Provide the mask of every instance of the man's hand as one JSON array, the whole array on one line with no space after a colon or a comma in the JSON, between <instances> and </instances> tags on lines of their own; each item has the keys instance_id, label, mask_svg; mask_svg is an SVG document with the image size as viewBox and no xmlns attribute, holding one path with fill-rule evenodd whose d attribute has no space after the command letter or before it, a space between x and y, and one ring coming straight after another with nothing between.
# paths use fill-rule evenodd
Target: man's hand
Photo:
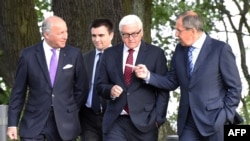
<instances>
[{"instance_id":1,"label":"man's hand","mask_svg":"<svg viewBox=\"0 0 250 141\"><path fill-rule=\"evenodd\" d=\"M121 87L118 85L114 85L111 89L111 97L115 99L115 98L119 97L122 93L123 91L122 87Z\"/></svg>"},{"instance_id":2,"label":"man's hand","mask_svg":"<svg viewBox=\"0 0 250 141\"><path fill-rule=\"evenodd\" d=\"M8 137L12 140L17 140L18 139L17 136L17 127L8 127L7 134Z\"/></svg>"},{"instance_id":3,"label":"man's hand","mask_svg":"<svg viewBox=\"0 0 250 141\"><path fill-rule=\"evenodd\" d=\"M149 74L149 71L146 66L142 64L138 64L138 65L133 67L135 73L137 77L143 79L147 79Z\"/></svg>"}]
</instances>

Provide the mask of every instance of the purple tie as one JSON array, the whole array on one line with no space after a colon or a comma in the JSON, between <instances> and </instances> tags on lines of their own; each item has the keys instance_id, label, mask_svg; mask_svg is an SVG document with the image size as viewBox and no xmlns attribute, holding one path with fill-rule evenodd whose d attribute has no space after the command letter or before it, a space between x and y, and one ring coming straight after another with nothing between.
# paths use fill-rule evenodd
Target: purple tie
<instances>
[{"instance_id":1,"label":"purple tie","mask_svg":"<svg viewBox=\"0 0 250 141\"><path fill-rule=\"evenodd\" d=\"M49 73L50 71L50 76L52 87L54 85L54 81L56 74L58 63L58 61L56 53L56 49L51 49L52 53L53 53L50 61L50 68Z\"/></svg>"}]
</instances>

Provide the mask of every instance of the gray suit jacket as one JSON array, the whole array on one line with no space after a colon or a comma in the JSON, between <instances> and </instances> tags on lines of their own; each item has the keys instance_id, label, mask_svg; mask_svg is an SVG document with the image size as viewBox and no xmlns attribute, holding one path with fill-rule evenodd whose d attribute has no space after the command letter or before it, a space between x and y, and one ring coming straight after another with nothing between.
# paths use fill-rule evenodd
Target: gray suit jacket
<instances>
[{"instance_id":1,"label":"gray suit jacket","mask_svg":"<svg viewBox=\"0 0 250 141\"><path fill-rule=\"evenodd\" d=\"M97 86L99 90L105 98L110 100L108 104L107 109L104 116L103 123L103 129L104 133L107 133L120 114L126 103L128 103L130 116L131 119L136 128L142 132L146 132L156 129L155 120L160 125L165 121L166 117L166 112L168 104L169 96L168 91L165 91L146 84L145 85L144 81L136 77L133 72L131 83L129 87L126 87L124 79L123 70L123 44L119 44L110 48L106 49L102 56L102 59L100 63L100 72L102 73L99 77ZM148 66L149 70L156 73L161 74L166 74L167 70L166 63L166 58L163 50L158 47L142 42L137 57L136 64L144 64ZM120 97L116 98L115 100L111 100L110 93L112 87L117 84L123 88L123 92Z\"/></svg>"},{"instance_id":2,"label":"gray suit jacket","mask_svg":"<svg viewBox=\"0 0 250 141\"><path fill-rule=\"evenodd\" d=\"M150 81L149 83L160 88L164 88L169 90L173 90L180 86L181 96L179 104L178 119L178 134L181 134L187 118L188 110L190 109L195 123L198 129L203 136L207 136L214 133L227 122L233 123L237 108L240 101L242 86L234 55L229 45L217 40L211 38L207 36L196 62L193 70L192 77L189 79L187 72L187 54L188 48L184 47L179 44L177 46L172 59L171 69L167 76L164 77L151 73Z\"/></svg>"},{"instance_id":3,"label":"gray suit jacket","mask_svg":"<svg viewBox=\"0 0 250 141\"><path fill-rule=\"evenodd\" d=\"M43 48L42 43L26 48L21 52L17 68L14 87L13 87L9 103L8 116L8 126L18 126L21 113L25 103L25 107L20 125L20 136L23 137L31 138L39 134L45 125L52 105L59 133L62 139L69 140L76 138L81 131L78 115L79 107L82 103L84 87L84 70L81 50L68 45L61 49L59 59L56 77L53 88L51 85L48 69ZM25 95L27 91L29 95ZM69 67L65 67L67 64Z\"/></svg>"}]
</instances>

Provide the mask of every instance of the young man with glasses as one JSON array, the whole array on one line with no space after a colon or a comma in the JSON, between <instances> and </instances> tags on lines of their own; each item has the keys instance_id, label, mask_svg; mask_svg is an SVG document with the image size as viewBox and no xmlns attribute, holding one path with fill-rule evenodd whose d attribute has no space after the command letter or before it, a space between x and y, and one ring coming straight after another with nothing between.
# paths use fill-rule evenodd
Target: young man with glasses
<instances>
[{"instance_id":1,"label":"young man with glasses","mask_svg":"<svg viewBox=\"0 0 250 141\"><path fill-rule=\"evenodd\" d=\"M110 100L104 115L103 124L104 141L157 141L158 137L158 129L160 125L162 125L165 120L169 97L168 91L161 90L146 84L140 79L136 77L133 71L133 66L142 63L147 65L152 72L163 75L167 72L165 52L159 47L157 47L142 41L143 34L143 25L139 17L135 15L127 15L120 20L119 29L123 42L123 43L116 45L111 48L106 49L102 56L99 71L102 72L97 81L97 88L104 98Z\"/></svg>"}]
</instances>

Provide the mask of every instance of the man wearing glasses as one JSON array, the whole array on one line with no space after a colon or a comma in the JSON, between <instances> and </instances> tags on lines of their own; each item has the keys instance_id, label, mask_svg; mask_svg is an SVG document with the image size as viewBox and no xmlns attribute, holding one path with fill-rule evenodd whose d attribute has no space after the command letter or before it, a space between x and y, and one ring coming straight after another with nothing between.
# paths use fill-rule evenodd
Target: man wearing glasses
<instances>
[{"instance_id":1,"label":"man wearing glasses","mask_svg":"<svg viewBox=\"0 0 250 141\"><path fill-rule=\"evenodd\" d=\"M120 20L119 29L123 42L123 43L116 45L111 48L107 48L103 54L101 59L99 71L103 73L97 79L97 88L104 98L108 99L109 101L103 120L103 129L104 141L115 141L113 140L122 141L157 141L158 135L158 127L163 124L166 118L166 113L169 97L169 92L145 84L144 81L136 77L133 71L133 66L139 64L143 64L147 65L149 70L162 75L167 73L166 60L164 52L161 48L146 43L142 41L143 33L143 25L139 17L135 15L127 15Z\"/></svg>"}]
</instances>

